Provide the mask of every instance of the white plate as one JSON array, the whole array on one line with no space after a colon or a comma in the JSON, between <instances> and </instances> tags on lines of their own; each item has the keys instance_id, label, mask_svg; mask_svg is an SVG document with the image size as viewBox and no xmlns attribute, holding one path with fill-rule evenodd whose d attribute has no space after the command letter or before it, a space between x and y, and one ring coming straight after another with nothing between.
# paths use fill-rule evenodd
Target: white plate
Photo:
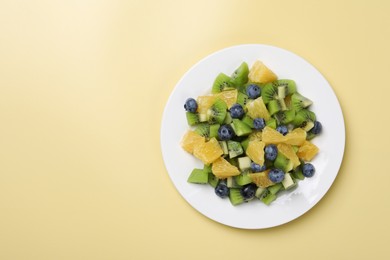
<instances>
[{"instance_id":1,"label":"white plate","mask_svg":"<svg viewBox=\"0 0 390 260\"><path fill-rule=\"evenodd\" d=\"M309 210L324 196L337 176L343 157L345 142L345 129L343 115L337 98L331 87L324 77L310 64L299 56L283 49L271 46L254 44L231 47L215 52L194 65L180 80L171 94L164 110L161 129L161 144L163 157L169 176L179 192L191 206L204 215L220 223L237 228L250 229L268 228L286 223L297 218ZM245 60L250 67L258 59L262 61L281 78L294 79L299 92L313 100L314 104L311 108L316 114L318 120L323 124L323 133L312 141L320 148L320 152L312 162L315 166L316 170L315 176L299 182L299 186L290 192L283 192L269 207L259 201L254 201L236 206L232 206L228 198L222 199L215 195L213 188L207 185L188 184L187 179L193 168L203 168L202 163L180 147L180 139L189 128L187 124L183 106L187 98L202 95L209 93L215 78L221 71L229 75Z\"/></svg>"}]
</instances>

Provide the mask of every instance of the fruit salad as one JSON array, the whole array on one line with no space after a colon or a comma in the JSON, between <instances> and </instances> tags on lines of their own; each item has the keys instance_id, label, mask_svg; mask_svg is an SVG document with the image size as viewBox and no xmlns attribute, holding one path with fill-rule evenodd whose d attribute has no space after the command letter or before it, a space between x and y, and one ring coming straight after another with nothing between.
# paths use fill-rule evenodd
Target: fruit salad
<instances>
[{"instance_id":1,"label":"fruit salad","mask_svg":"<svg viewBox=\"0 0 390 260\"><path fill-rule=\"evenodd\" d=\"M190 96L184 103L185 115L190 129L185 133L181 141L181 145L184 150L204 163L203 169L193 169L188 178L188 183L195 184L211 185L216 195L222 198L229 198L232 205L237 205L251 201L259 201L268 205L274 201L282 191L294 189L302 179L314 177L315 167L311 162L318 153L320 149L310 141L322 132L322 126L315 114L310 108L313 102L308 98L298 92L297 85L293 79L281 79L263 63L258 60L250 68L245 61L229 76L223 73L218 74L213 84L209 95L200 96L195 99Z\"/></svg>"}]
</instances>

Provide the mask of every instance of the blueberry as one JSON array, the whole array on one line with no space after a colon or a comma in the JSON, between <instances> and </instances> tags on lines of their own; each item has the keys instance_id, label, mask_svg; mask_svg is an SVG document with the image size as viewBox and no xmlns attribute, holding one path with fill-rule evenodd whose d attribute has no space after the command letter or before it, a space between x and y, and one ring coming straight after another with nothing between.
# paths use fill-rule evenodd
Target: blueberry
<instances>
[{"instance_id":1,"label":"blueberry","mask_svg":"<svg viewBox=\"0 0 390 260\"><path fill-rule=\"evenodd\" d=\"M236 118L241 119L243 117L245 112L244 111L243 107L239 104L234 104L230 109L230 114L232 118Z\"/></svg>"},{"instance_id":2,"label":"blueberry","mask_svg":"<svg viewBox=\"0 0 390 260\"><path fill-rule=\"evenodd\" d=\"M310 163L305 163L307 164L304 164L302 168L302 172L304 176L309 178L313 176L315 172L315 170L314 166Z\"/></svg>"},{"instance_id":3,"label":"blueberry","mask_svg":"<svg viewBox=\"0 0 390 260\"><path fill-rule=\"evenodd\" d=\"M271 170L270 171L268 175L269 179L273 182L275 183L279 183L283 181L285 177L285 173L281 170L276 168Z\"/></svg>"},{"instance_id":4,"label":"blueberry","mask_svg":"<svg viewBox=\"0 0 390 260\"><path fill-rule=\"evenodd\" d=\"M316 135L320 134L322 130L322 125L319 121L315 121L314 123L314 127L310 130L310 132Z\"/></svg>"},{"instance_id":5,"label":"blueberry","mask_svg":"<svg viewBox=\"0 0 390 260\"><path fill-rule=\"evenodd\" d=\"M252 162L251 164L251 168L252 172L262 172L266 170L266 166L264 165L262 165L262 166L256 163Z\"/></svg>"},{"instance_id":6,"label":"blueberry","mask_svg":"<svg viewBox=\"0 0 390 260\"><path fill-rule=\"evenodd\" d=\"M268 160L272 161L276 159L278 152L278 150L276 146L272 144L270 144L265 147L265 158Z\"/></svg>"},{"instance_id":7,"label":"blueberry","mask_svg":"<svg viewBox=\"0 0 390 260\"><path fill-rule=\"evenodd\" d=\"M263 128L264 128L266 124L264 118L256 118L253 120L254 128L257 130L263 130Z\"/></svg>"},{"instance_id":8,"label":"blueberry","mask_svg":"<svg viewBox=\"0 0 390 260\"><path fill-rule=\"evenodd\" d=\"M288 132L288 130L287 126L283 125L281 125L277 127L276 130L283 135L286 135Z\"/></svg>"},{"instance_id":9,"label":"blueberry","mask_svg":"<svg viewBox=\"0 0 390 260\"><path fill-rule=\"evenodd\" d=\"M254 198L256 192L257 186L253 183L246 185L241 188L240 190L240 194L243 196L244 200L248 201L249 200Z\"/></svg>"},{"instance_id":10,"label":"blueberry","mask_svg":"<svg viewBox=\"0 0 390 260\"><path fill-rule=\"evenodd\" d=\"M232 139L234 135L234 131L230 125L222 125L218 130L218 136L220 140L224 140L224 141Z\"/></svg>"},{"instance_id":11,"label":"blueberry","mask_svg":"<svg viewBox=\"0 0 390 260\"><path fill-rule=\"evenodd\" d=\"M246 90L246 93L250 99L255 99L259 97L261 93L261 91L260 87L254 84L252 84L248 86Z\"/></svg>"},{"instance_id":12,"label":"blueberry","mask_svg":"<svg viewBox=\"0 0 390 260\"><path fill-rule=\"evenodd\" d=\"M185 103L184 106L185 110L189 112L195 113L198 107L198 105L195 99L191 98L188 98Z\"/></svg>"},{"instance_id":13,"label":"blueberry","mask_svg":"<svg viewBox=\"0 0 390 260\"><path fill-rule=\"evenodd\" d=\"M225 182L221 181L220 181L216 187L215 190L216 195L222 198L224 198L228 196L229 194L229 189L226 184Z\"/></svg>"}]
</instances>

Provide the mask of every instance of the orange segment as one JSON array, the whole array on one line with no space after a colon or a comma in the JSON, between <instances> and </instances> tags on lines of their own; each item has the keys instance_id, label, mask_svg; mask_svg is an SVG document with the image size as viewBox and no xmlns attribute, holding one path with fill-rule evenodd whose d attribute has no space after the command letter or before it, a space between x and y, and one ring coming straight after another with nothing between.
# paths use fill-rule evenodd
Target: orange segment
<instances>
[{"instance_id":1,"label":"orange segment","mask_svg":"<svg viewBox=\"0 0 390 260\"><path fill-rule=\"evenodd\" d=\"M254 119L257 118L265 118L263 119L268 120L270 119L270 115L263 101L262 97L260 97L254 100L255 101L250 102L246 105L248 112L247 111L248 116L249 116Z\"/></svg>"},{"instance_id":2,"label":"orange segment","mask_svg":"<svg viewBox=\"0 0 390 260\"><path fill-rule=\"evenodd\" d=\"M229 108L236 103L237 103L237 97L238 93L237 89L232 90L224 91L223 92L213 95L221 99L226 103L228 108Z\"/></svg>"},{"instance_id":3,"label":"orange segment","mask_svg":"<svg viewBox=\"0 0 390 260\"><path fill-rule=\"evenodd\" d=\"M220 146L218 142L215 138L213 138L209 141L195 146L193 152L194 156L201 160L202 160L203 163L207 165L213 162L220 157L223 153L223 151Z\"/></svg>"},{"instance_id":4,"label":"orange segment","mask_svg":"<svg viewBox=\"0 0 390 260\"><path fill-rule=\"evenodd\" d=\"M260 165L264 165L264 150L265 144L261 141L257 140L253 140L248 143L248 146L246 150L246 153L249 158L256 163Z\"/></svg>"},{"instance_id":5,"label":"orange segment","mask_svg":"<svg viewBox=\"0 0 390 260\"><path fill-rule=\"evenodd\" d=\"M252 173L247 175L251 178L251 179L253 183L254 183L259 187L265 188L273 185L274 183L268 178L268 174L270 170L266 170L266 171L258 173Z\"/></svg>"},{"instance_id":6,"label":"orange segment","mask_svg":"<svg viewBox=\"0 0 390 260\"><path fill-rule=\"evenodd\" d=\"M254 82L261 83L265 83L272 82L276 80L277 80L277 76L266 66L260 61L258 59L252 66L248 75L249 81Z\"/></svg>"},{"instance_id":7,"label":"orange segment","mask_svg":"<svg viewBox=\"0 0 390 260\"><path fill-rule=\"evenodd\" d=\"M312 143L308 141L305 141L301 147L299 149L297 153L298 157L304 160L305 161L311 161L316 155L319 152L319 148L315 145Z\"/></svg>"},{"instance_id":8,"label":"orange segment","mask_svg":"<svg viewBox=\"0 0 390 260\"><path fill-rule=\"evenodd\" d=\"M212 163L212 173L217 177L221 179L224 179L233 176L239 175L240 173L239 169L235 166L232 165L222 157L220 157Z\"/></svg>"},{"instance_id":9,"label":"orange segment","mask_svg":"<svg viewBox=\"0 0 390 260\"><path fill-rule=\"evenodd\" d=\"M213 105L217 97L212 95L207 95L209 96L199 96L197 99L198 108L197 111L200 114L206 114L208 109Z\"/></svg>"},{"instance_id":10,"label":"orange segment","mask_svg":"<svg viewBox=\"0 0 390 260\"><path fill-rule=\"evenodd\" d=\"M262 135L262 140L266 145L269 144L277 144L285 142L286 138L286 137L274 129L270 127L266 126L263 130Z\"/></svg>"},{"instance_id":11,"label":"orange segment","mask_svg":"<svg viewBox=\"0 0 390 260\"><path fill-rule=\"evenodd\" d=\"M292 146L288 144L281 143L277 145L278 151L279 152L285 156L287 158L293 163L293 168L295 168L300 165L300 161L294 150Z\"/></svg>"},{"instance_id":12,"label":"orange segment","mask_svg":"<svg viewBox=\"0 0 390 260\"><path fill-rule=\"evenodd\" d=\"M183 149L189 153L193 153L195 147L205 143L205 138L196 133L195 131L189 130L183 137L181 141L181 145Z\"/></svg>"},{"instance_id":13,"label":"orange segment","mask_svg":"<svg viewBox=\"0 0 390 260\"><path fill-rule=\"evenodd\" d=\"M306 141L307 132L301 128L296 128L285 136L285 143L293 145L300 146Z\"/></svg>"},{"instance_id":14,"label":"orange segment","mask_svg":"<svg viewBox=\"0 0 390 260\"><path fill-rule=\"evenodd\" d=\"M250 141L257 140L261 141L262 139L262 132L260 131L253 131L248 137Z\"/></svg>"}]
</instances>

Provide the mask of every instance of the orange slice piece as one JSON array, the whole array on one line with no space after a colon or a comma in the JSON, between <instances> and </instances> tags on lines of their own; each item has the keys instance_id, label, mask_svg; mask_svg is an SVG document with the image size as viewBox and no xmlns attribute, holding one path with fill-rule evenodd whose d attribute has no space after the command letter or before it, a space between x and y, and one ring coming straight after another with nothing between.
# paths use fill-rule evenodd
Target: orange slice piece
<instances>
[{"instance_id":1,"label":"orange slice piece","mask_svg":"<svg viewBox=\"0 0 390 260\"><path fill-rule=\"evenodd\" d=\"M224 179L233 176L239 175L240 173L239 169L235 166L230 164L228 161L221 157L220 157L212 163L212 173L217 177L221 179Z\"/></svg>"},{"instance_id":2,"label":"orange slice piece","mask_svg":"<svg viewBox=\"0 0 390 260\"><path fill-rule=\"evenodd\" d=\"M305 161L310 161L316 156L319 151L319 148L315 145L312 143L308 141L305 141L301 147L299 147L297 154L299 158L303 159Z\"/></svg>"}]
</instances>

